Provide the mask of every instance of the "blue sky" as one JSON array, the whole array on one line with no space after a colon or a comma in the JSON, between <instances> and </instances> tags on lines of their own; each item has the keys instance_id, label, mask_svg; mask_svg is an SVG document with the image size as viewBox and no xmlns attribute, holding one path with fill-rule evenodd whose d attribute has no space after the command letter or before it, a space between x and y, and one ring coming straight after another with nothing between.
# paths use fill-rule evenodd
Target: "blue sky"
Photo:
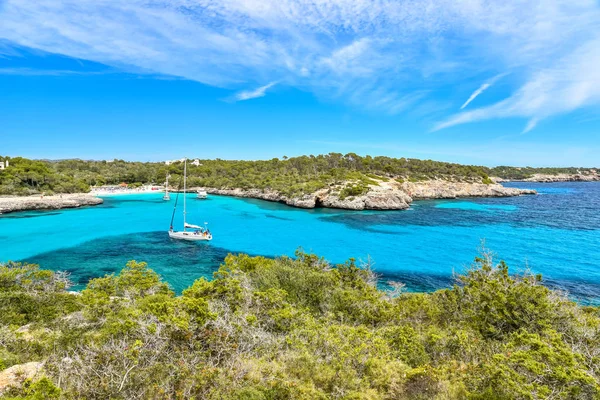
<instances>
[{"instance_id":1,"label":"blue sky","mask_svg":"<svg viewBox=\"0 0 600 400\"><path fill-rule=\"evenodd\" d=\"M253 159L335 152L422 158L487 165L600 166L600 4L595 0L486 1L482 0L343 0L122 0L0 0L0 154L41 158L62 158L158 160L187 157Z\"/></svg>"}]
</instances>

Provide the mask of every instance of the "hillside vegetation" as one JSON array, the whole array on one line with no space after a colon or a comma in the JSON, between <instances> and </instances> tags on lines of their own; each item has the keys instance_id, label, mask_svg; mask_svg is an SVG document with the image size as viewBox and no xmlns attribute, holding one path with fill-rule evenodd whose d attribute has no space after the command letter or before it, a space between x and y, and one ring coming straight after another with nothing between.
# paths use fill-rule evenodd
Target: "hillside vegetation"
<instances>
[{"instance_id":1,"label":"hillside vegetation","mask_svg":"<svg viewBox=\"0 0 600 400\"><path fill-rule=\"evenodd\" d=\"M500 167L492 169L485 167L416 159L362 156L351 153L344 155L336 152L325 155L255 161L200 160L201 166L189 165L188 177L190 186L203 186L221 189L232 188L272 190L289 196L310 193L322 188L350 181L354 184L348 187L348 195L357 195L367 190L367 184L375 183L374 179L395 179L399 181L420 181L434 179L469 182L491 183L489 176L514 179L529 177L535 173L574 173L577 169L563 168L544 169L528 168ZM176 186L181 183L183 168L182 162L167 166L163 163L126 162L121 160L99 161L67 160L52 162L15 157L10 159L10 168L0 171L0 194L16 194L23 195L43 192L68 193L89 191L90 186L126 183L134 186L151 183L162 184L167 174L171 175L171 183Z\"/></svg>"},{"instance_id":2,"label":"hillside vegetation","mask_svg":"<svg viewBox=\"0 0 600 400\"><path fill-rule=\"evenodd\" d=\"M394 291L378 291L374 274L351 261L334 267L317 256L298 252L295 258L272 259L230 254L211 281L200 279L178 296L144 263L131 262L118 274L91 280L81 294L69 294L66 276L29 265L11 264L0 266L0 370L27 361L44 361L43 373L4 394L10 398L172 399L429 399L600 399L600 309L580 306L542 285L540 276L511 276L505 263L495 264L489 254L483 254L466 274L458 277L455 287L428 294L403 292L400 284L392 284Z\"/></svg>"}]
</instances>

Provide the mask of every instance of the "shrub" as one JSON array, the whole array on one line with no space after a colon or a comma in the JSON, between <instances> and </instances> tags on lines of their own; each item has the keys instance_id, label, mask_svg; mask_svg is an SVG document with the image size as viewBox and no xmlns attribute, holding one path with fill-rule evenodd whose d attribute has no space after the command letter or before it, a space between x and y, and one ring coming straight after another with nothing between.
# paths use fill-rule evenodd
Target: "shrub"
<instances>
[{"instance_id":1,"label":"shrub","mask_svg":"<svg viewBox=\"0 0 600 400\"><path fill-rule=\"evenodd\" d=\"M92 279L80 296L66 292L65 276L27 264L8 264L0 267L0 367L44 359L46 377L8 394L22 398L86 398L327 399L331 398L358 399L594 399L600 397L600 312L597 307L582 307L541 285L541 278L527 274L511 276L505 263L494 263L490 255L485 252L465 274L458 277L455 287L431 293L390 293L379 290L372 270L351 260L334 266L317 256L299 251L294 256L274 259L230 254L211 280L199 279L178 297L147 264L131 261L119 274Z\"/></svg>"}]
</instances>

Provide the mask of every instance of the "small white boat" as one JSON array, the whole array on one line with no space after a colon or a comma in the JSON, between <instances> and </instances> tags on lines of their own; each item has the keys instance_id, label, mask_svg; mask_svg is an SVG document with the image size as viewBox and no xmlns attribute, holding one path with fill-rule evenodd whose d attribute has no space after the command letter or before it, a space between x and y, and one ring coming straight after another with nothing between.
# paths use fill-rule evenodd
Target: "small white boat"
<instances>
[{"instance_id":1,"label":"small white boat","mask_svg":"<svg viewBox=\"0 0 600 400\"><path fill-rule=\"evenodd\" d=\"M167 201L171 200L170 199L168 188L168 181L170 176L167 173L165 185L165 190L163 198L163 200Z\"/></svg>"},{"instance_id":2,"label":"small white boat","mask_svg":"<svg viewBox=\"0 0 600 400\"><path fill-rule=\"evenodd\" d=\"M207 199L208 195L206 191L204 190L198 190L196 198L199 199Z\"/></svg>"},{"instance_id":3,"label":"small white boat","mask_svg":"<svg viewBox=\"0 0 600 400\"><path fill-rule=\"evenodd\" d=\"M169 231L168 233L170 238L179 240L198 241L208 241L212 240L212 235L206 226L207 222L204 227L187 223L186 218L186 190L187 168L187 158L184 161L184 182L183 199L184 203L183 212L183 216L184 222L182 231L175 231L173 228L173 222L177 206L178 195L177 195L174 208Z\"/></svg>"}]
</instances>

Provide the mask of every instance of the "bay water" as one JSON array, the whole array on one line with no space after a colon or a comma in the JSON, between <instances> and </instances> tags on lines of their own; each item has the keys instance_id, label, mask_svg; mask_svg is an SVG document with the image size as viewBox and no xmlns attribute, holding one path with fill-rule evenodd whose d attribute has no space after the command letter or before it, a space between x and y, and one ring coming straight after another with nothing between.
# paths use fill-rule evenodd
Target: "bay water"
<instances>
[{"instance_id":1,"label":"bay water","mask_svg":"<svg viewBox=\"0 0 600 400\"><path fill-rule=\"evenodd\" d=\"M452 285L454 273L464 272L478 252L482 242L501 259L506 260L513 273L528 271L542 274L547 285L565 290L574 298L583 303L600 304L600 183L515 183L506 186L537 189L540 195L503 198L417 201L406 211L352 211L325 209L302 210L271 202L212 195L206 200L197 200L193 194L188 194L188 222L203 225L206 220L214 238L211 243L185 242L170 239L167 233L176 195L168 202L163 201L161 193L107 196L103 205L76 209L14 213L0 216L0 261L12 260L36 263L45 268L68 271L79 289L91 278L119 271L130 260L145 261L179 292L201 276L210 278L228 253L244 253L267 256L292 255L298 248L321 255L333 263L340 263L352 257L360 261L370 261L374 270L381 275L382 281L391 280L402 281L411 291L429 291ZM175 229L182 229L182 216L180 207L175 216Z\"/></svg>"}]
</instances>

